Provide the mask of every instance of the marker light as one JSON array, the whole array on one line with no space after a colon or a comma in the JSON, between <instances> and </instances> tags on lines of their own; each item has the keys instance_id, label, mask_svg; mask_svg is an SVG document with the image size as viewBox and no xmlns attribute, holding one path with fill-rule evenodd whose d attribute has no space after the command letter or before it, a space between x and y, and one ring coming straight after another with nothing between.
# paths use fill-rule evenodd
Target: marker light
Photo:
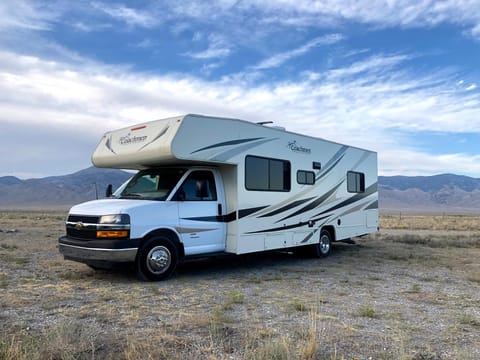
<instances>
[{"instance_id":1,"label":"marker light","mask_svg":"<svg viewBox=\"0 0 480 360\"><path fill-rule=\"evenodd\" d=\"M96 232L97 239L98 238L127 238L129 235L129 231L127 230L100 230Z\"/></svg>"}]
</instances>

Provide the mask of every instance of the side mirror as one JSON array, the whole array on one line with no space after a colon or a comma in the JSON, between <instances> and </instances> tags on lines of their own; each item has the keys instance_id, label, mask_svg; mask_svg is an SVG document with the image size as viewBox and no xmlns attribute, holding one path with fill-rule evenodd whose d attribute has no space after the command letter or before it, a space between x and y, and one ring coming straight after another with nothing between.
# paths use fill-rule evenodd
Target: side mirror
<instances>
[{"instance_id":1,"label":"side mirror","mask_svg":"<svg viewBox=\"0 0 480 360\"><path fill-rule=\"evenodd\" d=\"M112 184L108 184L106 190L105 194L106 198L108 198L112 196L113 192L113 188Z\"/></svg>"}]
</instances>

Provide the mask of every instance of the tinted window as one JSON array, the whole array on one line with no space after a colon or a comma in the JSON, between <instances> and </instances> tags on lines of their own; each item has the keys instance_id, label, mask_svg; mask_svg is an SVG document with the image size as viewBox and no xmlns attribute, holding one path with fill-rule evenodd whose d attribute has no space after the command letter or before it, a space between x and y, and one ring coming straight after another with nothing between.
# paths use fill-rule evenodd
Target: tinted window
<instances>
[{"instance_id":1,"label":"tinted window","mask_svg":"<svg viewBox=\"0 0 480 360\"><path fill-rule=\"evenodd\" d=\"M298 184L302 184L313 185L315 182L315 176L314 172L310 171L306 171L300 170L298 171L297 172L297 182Z\"/></svg>"},{"instance_id":2,"label":"tinted window","mask_svg":"<svg viewBox=\"0 0 480 360\"><path fill-rule=\"evenodd\" d=\"M351 171L347 172L347 190L348 192L357 193L364 192L365 190L365 177L363 173L362 173Z\"/></svg>"},{"instance_id":3,"label":"tinted window","mask_svg":"<svg viewBox=\"0 0 480 360\"><path fill-rule=\"evenodd\" d=\"M290 191L290 163L284 160L264 158L253 156L247 156L245 166L245 185L248 190L271 191Z\"/></svg>"},{"instance_id":4,"label":"tinted window","mask_svg":"<svg viewBox=\"0 0 480 360\"><path fill-rule=\"evenodd\" d=\"M172 200L179 201L217 201L217 196L215 182L214 177L212 172L208 171L194 171L188 175L188 176L177 191Z\"/></svg>"},{"instance_id":5,"label":"tinted window","mask_svg":"<svg viewBox=\"0 0 480 360\"><path fill-rule=\"evenodd\" d=\"M119 195L122 198L135 198L153 200L165 200L183 175L186 170L182 168L153 168L140 171L133 177Z\"/></svg>"}]
</instances>

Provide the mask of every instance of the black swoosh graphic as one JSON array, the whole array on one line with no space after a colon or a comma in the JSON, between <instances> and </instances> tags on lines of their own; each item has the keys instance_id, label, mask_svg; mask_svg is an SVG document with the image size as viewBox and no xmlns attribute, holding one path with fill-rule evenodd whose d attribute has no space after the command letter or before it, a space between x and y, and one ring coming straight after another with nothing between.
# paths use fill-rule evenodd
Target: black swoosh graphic
<instances>
[{"instance_id":1,"label":"black swoosh graphic","mask_svg":"<svg viewBox=\"0 0 480 360\"><path fill-rule=\"evenodd\" d=\"M205 150L214 148L219 147L226 146L235 145L239 144L253 141L261 139L263 139L263 137L259 137L257 138L242 139L223 142L207 146L196 150L190 153L192 154Z\"/></svg>"},{"instance_id":2,"label":"black swoosh graphic","mask_svg":"<svg viewBox=\"0 0 480 360\"><path fill-rule=\"evenodd\" d=\"M377 192L377 183L373 183L369 188L368 187L364 193L360 193L326 210L316 215L320 215L336 210L345 206L347 206L356 202L376 192Z\"/></svg>"},{"instance_id":3,"label":"black swoosh graphic","mask_svg":"<svg viewBox=\"0 0 480 360\"><path fill-rule=\"evenodd\" d=\"M300 205L313 199L314 199L314 197L310 197L310 198L294 201L293 203L286 205L278 209L263 215L259 216L259 218L267 217L276 215L285 211L287 211L296 207L299 205Z\"/></svg>"},{"instance_id":4,"label":"black swoosh graphic","mask_svg":"<svg viewBox=\"0 0 480 360\"><path fill-rule=\"evenodd\" d=\"M343 182L342 180L342 182L338 184L322 196L316 200L306 206L291 214L277 221L278 222L282 221L287 219L298 215L302 213L313 209L317 207L328 199L340 186Z\"/></svg>"},{"instance_id":5,"label":"black swoosh graphic","mask_svg":"<svg viewBox=\"0 0 480 360\"><path fill-rule=\"evenodd\" d=\"M142 150L144 148L154 142L162 136L168 131L169 127L168 124L155 138L148 143L141 147L138 151Z\"/></svg>"},{"instance_id":6,"label":"black swoosh graphic","mask_svg":"<svg viewBox=\"0 0 480 360\"><path fill-rule=\"evenodd\" d=\"M287 230L302 227L307 225L308 226L311 220L310 221L298 222L300 223L284 226L283 226L272 228L261 230L250 232L245 233L247 234L254 234L272 232L276 231ZM318 221L329 217L330 216L326 216L319 218L314 220L314 221Z\"/></svg>"}]
</instances>

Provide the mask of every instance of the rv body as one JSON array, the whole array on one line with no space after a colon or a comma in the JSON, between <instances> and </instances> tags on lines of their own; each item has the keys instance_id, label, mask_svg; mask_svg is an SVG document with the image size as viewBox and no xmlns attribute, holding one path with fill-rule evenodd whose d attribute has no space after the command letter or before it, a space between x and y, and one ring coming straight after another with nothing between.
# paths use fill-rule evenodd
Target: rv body
<instances>
[{"instance_id":1,"label":"rv body","mask_svg":"<svg viewBox=\"0 0 480 360\"><path fill-rule=\"evenodd\" d=\"M169 276L179 261L188 257L224 254L240 254L279 249L305 249L317 256L326 256L330 252L331 242L344 240L378 231L377 153L242 120L186 115L141 124L105 133L92 156L93 165L100 167L139 170L136 174L109 198L80 204L71 208L66 223L66 235L59 238L59 249L66 259L82 262L94 267L115 263L134 263L140 276L148 280L160 280Z\"/></svg>"}]
</instances>

